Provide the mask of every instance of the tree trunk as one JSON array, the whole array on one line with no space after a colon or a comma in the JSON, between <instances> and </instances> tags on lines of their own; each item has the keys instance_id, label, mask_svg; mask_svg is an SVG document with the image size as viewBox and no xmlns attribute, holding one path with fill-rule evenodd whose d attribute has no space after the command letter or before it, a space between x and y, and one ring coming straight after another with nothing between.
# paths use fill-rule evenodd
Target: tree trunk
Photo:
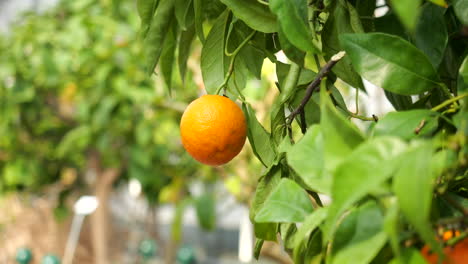
<instances>
[{"instance_id":1,"label":"tree trunk","mask_svg":"<svg viewBox=\"0 0 468 264\"><path fill-rule=\"evenodd\" d=\"M111 223L109 215L109 210L108 201L112 190L113 184L120 174L121 170L120 168L111 168L103 170L101 168L99 159L97 155L91 155L90 159L88 162L88 168L95 177L93 186L94 188L94 194L98 200L99 204L95 212L91 215L92 235L92 240L95 264L110 264L109 255L109 234Z\"/></svg>"}]
</instances>

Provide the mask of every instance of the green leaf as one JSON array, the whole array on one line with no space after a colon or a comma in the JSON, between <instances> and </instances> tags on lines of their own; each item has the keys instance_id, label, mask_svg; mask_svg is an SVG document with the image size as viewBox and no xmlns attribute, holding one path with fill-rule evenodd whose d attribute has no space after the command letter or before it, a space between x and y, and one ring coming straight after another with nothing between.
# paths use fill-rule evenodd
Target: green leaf
<instances>
[{"instance_id":1,"label":"green leaf","mask_svg":"<svg viewBox=\"0 0 468 264\"><path fill-rule=\"evenodd\" d=\"M243 21L249 26L254 29L261 32L268 33L272 33L277 31L277 20L275 15L270 12L269 8L265 5L263 5L256 1L244 0L221 0L234 14L237 17Z\"/></svg>"},{"instance_id":2,"label":"green leaf","mask_svg":"<svg viewBox=\"0 0 468 264\"><path fill-rule=\"evenodd\" d=\"M331 101L325 90L321 89L320 93L321 129L324 141L324 155L326 162L326 169L331 171L335 169L338 164L351 153L353 149L359 145L365 139L356 126L339 113Z\"/></svg>"},{"instance_id":3,"label":"green leaf","mask_svg":"<svg viewBox=\"0 0 468 264\"><path fill-rule=\"evenodd\" d=\"M445 0L426 0L442 7L443 7L447 8L448 6L448 5Z\"/></svg>"},{"instance_id":4,"label":"green leaf","mask_svg":"<svg viewBox=\"0 0 468 264\"><path fill-rule=\"evenodd\" d=\"M350 23L350 14L348 10L348 6L341 1L337 1L334 6L334 9L327 21L324 27L322 34L323 50L325 54L325 59L329 60L334 55L343 50L339 42L338 36L345 33L355 33ZM365 90L361 77L356 72L351 65L351 61L346 55L334 66L332 70L339 78L353 87Z\"/></svg>"},{"instance_id":5,"label":"green leaf","mask_svg":"<svg viewBox=\"0 0 468 264\"><path fill-rule=\"evenodd\" d=\"M348 263L351 264L364 264L371 263L372 259L377 256L378 253L385 244L387 240L387 236L382 230L383 216L378 206L373 201L365 204L351 214L353 215L346 217L344 221L338 230L333 245L333 254L331 263L336 264Z\"/></svg>"},{"instance_id":6,"label":"green leaf","mask_svg":"<svg viewBox=\"0 0 468 264\"><path fill-rule=\"evenodd\" d=\"M255 217L255 222L273 222L277 223L284 222L288 223L301 222L305 219L307 215L313 211L312 203L306 192L295 182L286 178L282 178L278 185L271 191L271 193L265 201L262 207L257 213Z\"/></svg>"},{"instance_id":7,"label":"green leaf","mask_svg":"<svg viewBox=\"0 0 468 264\"><path fill-rule=\"evenodd\" d=\"M393 181L393 188L398 200L399 206L405 217L412 225L425 241L430 244L432 249L441 252L440 246L435 240L435 236L429 219L431 206L433 186L435 178L431 170L432 152L432 147L430 143L425 142L411 148L400 157L398 165L398 170Z\"/></svg>"},{"instance_id":8,"label":"green leaf","mask_svg":"<svg viewBox=\"0 0 468 264\"><path fill-rule=\"evenodd\" d=\"M195 29L195 30L200 41L204 46L205 44L205 38L203 28L203 19L204 19L202 11L203 11L203 0L193 0L194 8Z\"/></svg>"},{"instance_id":9,"label":"green leaf","mask_svg":"<svg viewBox=\"0 0 468 264\"><path fill-rule=\"evenodd\" d=\"M256 78L261 80L261 75L262 67L265 56L264 52L253 46L253 40L243 47L237 55L236 59L242 62L238 64L241 66L248 69L248 72ZM236 20L234 27L235 34L239 40L235 48L243 41L254 31L243 22L239 20ZM260 35L260 32L255 35ZM244 87L239 87L242 89Z\"/></svg>"},{"instance_id":10,"label":"green leaf","mask_svg":"<svg viewBox=\"0 0 468 264\"><path fill-rule=\"evenodd\" d=\"M259 210L263 207L266 200L268 196L277 185L281 178L281 169L279 165L275 165L268 169L266 174L261 177L260 178L253 197L252 199L250 211L250 218L253 223L254 221L254 228L255 236L258 238L271 241L276 241L276 235L277 223L255 223L254 220Z\"/></svg>"},{"instance_id":11,"label":"green leaf","mask_svg":"<svg viewBox=\"0 0 468 264\"><path fill-rule=\"evenodd\" d=\"M180 75L182 80L184 81L185 79L187 64L188 57L190 56L190 52L193 40L195 36L195 28L193 25L190 27L185 31L181 31L180 35L180 39L178 49L178 62Z\"/></svg>"},{"instance_id":12,"label":"green leaf","mask_svg":"<svg viewBox=\"0 0 468 264\"><path fill-rule=\"evenodd\" d=\"M195 203L196 211L199 223L202 228L206 230L214 230L216 225L216 219L215 200L213 195L211 194L205 194L201 196L196 198Z\"/></svg>"},{"instance_id":13,"label":"green leaf","mask_svg":"<svg viewBox=\"0 0 468 264\"><path fill-rule=\"evenodd\" d=\"M220 85L224 82L225 72L225 68L228 63L227 59L224 53L225 39L227 30L228 14L230 14L226 11L216 19L212 28L207 37L205 44L203 45L200 62L205 88L209 94L213 94Z\"/></svg>"},{"instance_id":14,"label":"green leaf","mask_svg":"<svg viewBox=\"0 0 468 264\"><path fill-rule=\"evenodd\" d=\"M437 128L438 122L437 120L438 114L432 111L423 109L416 109L418 110L413 110L389 113L379 120L379 121L374 128L374 132L376 136L387 135L397 136L403 139L408 140L416 137L419 135L425 135L431 133Z\"/></svg>"},{"instance_id":15,"label":"green leaf","mask_svg":"<svg viewBox=\"0 0 468 264\"><path fill-rule=\"evenodd\" d=\"M150 26L155 12L158 5L159 0L137 0L137 10L139 14L141 20L142 36L145 37Z\"/></svg>"},{"instance_id":16,"label":"green leaf","mask_svg":"<svg viewBox=\"0 0 468 264\"><path fill-rule=\"evenodd\" d=\"M333 202L330 207L325 232L327 236L332 235L336 223L343 212L366 195L375 190L386 180L389 178L396 169L397 165L395 159L405 150L406 146L402 141L396 138L388 137L379 137L368 140L351 153L346 158L335 171L331 190Z\"/></svg>"},{"instance_id":17,"label":"green leaf","mask_svg":"<svg viewBox=\"0 0 468 264\"><path fill-rule=\"evenodd\" d=\"M285 0L270 0L270 8L272 12L276 14L282 31L290 42L295 46L304 51L315 53L319 53L321 49L312 38L312 32L311 32L308 24L307 7L307 0L301 0L291 1Z\"/></svg>"},{"instance_id":18,"label":"green leaf","mask_svg":"<svg viewBox=\"0 0 468 264\"><path fill-rule=\"evenodd\" d=\"M285 104L280 100L280 96L278 96L274 102L271 108L270 116L271 137L271 141L273 145L273 148L277 147L281 143L283 139L287 134L285 123L286 121L285 112L285 108L284 110Z\"/></svg>"},{"instance_id":19,"label":"green leaf","mask_svg":"<svg viewBox=\"0 0 468 264\"><path fill-rule=\"evenodd\" d=\"M182 230L183 218L185 210L185 209L189 204L193 202L193 200L187 198L181 201L179 201L176 205L175 212L172 225L171 228L171 238L176 242L180 241L182 237Z\"/></svg>"},{"instance_id":20,"label":"green leaf","mask_svg":"<svg viewBox=\"0 0 468 264\"><path fill-rule=\"evenodd\" d=\"M395 255L400 255L400 231L399 227L400 221L399 209L397 201L393 198L394 199L389 200L389 204L386 207L388 208L385 216L383 228L389 238L390 244Z\"/></svg>"},{"instance_id":21,"label":"green leaf","mask_svg":"<svg viewBox=\"0 0 468 264\"><path fill-rule=\"evenodd\" d=\"M294 223L279 223L279 228L281 239L283 243L283 247L286 249L293 249L294 247L294 243L293 245L294 240L297 230L296 224Z\"/></svg>"},{"instance_id":22,"label":"green leaf","mask_svg":"<svg viewBox=\"0 0 468 264\"><path fill-rule=\"evenodd\" d=\"M175 6L178 8L175 8L175 15L178 23L182 30L187 30L189 26L191 26L194 22L194 13L193 0L175 0Z\"/></svg>"},{"instance_id":23,"label":"green leaf","mask_svg":"<svg viewBox=\"0 0 468 264\"><path fill-rule=\"evenodd\" d=\"M294 243L295 247L299 246L302 241L307 237L315 230L319 227L319 226L325 219L327 215L328 209L329 208L323 207L313 211L312 213L307 216L302 224L298 229L294 239Z\"/></svg>"},{"instance_id":24,"label":"green leaf","mask_svg":"<svg viewBox=\"0 0 468 264\"><path fill-rule=\"evenodd\" d=\"M421 1L422 0L410 0L412 1L404 0L391 0L391 3L393 8L399 17L402 23L411 31L415 28L417 20L419 13L419 8Z\"/></svg>"},{"instance_id":25,"label":"green leaf","mask_svg":"<svg viewBox=\"0 0 468 264\"><path fill-rule=\"evenodd\" d=\"M407 248L409 249L404 250L401 256L396 258L395 258L388 263L390 264L427 264L427 263L423 256L416 250L412 248Z\"/></svg>"},{"instance_id":26,"label":"green leaf","mask_svg":"<svg viewBox=\"0 0 468 264\"><path fill-rule=\"evenodd\" d=\"M278 30L278 38L281 48L288 59L297 64L298 65L302 65L304 64L305 52L302 51L295 47L287 38L280 26Z\"/></svg>"},{"instance_id":27,"label":"green leaf","mask_svg":"<svg viewBox=\"0 0 468 264\"><path fill-rule=\"evenodd\" d=\"M171 27L173 17L174 1L170 0L161 0L157 8L147 35L144 42L144 53L146 60L146 68L148 74L152 74L160 58L165 38Z\"/></svg>"},{"instance_id":28,"label":"green leaf","mask_svg":"<svg viewBox=\"0 0 468 264\"><path fill-rule=\"evenodd\" d=\"M459 74L462 76L465 86L468 86L468 55L467 55L464 60L461 66L460 65Z\"/></svg>"},{"instance_id":29,"label":"green leaf","mask_svg":"<svg viewBox=\"0 0 468 264\"><path fill-rule=\"evenodd\" d=\"M170 29L165 38L163 47L160 59L160 64L161 72L165 82L167 90L171 95L172 85L172 75L174 66L175 56L177 37L177 25L174 24Z\"/></svg>"},{"instance_id":30,"label":"green leaf","mask_svg":"<svg viewBox=\"0 0 468 264\"><path fill-rule=\"evenodd\" d=\"M87 125L81 125L69 131L63 138L60 143L57 147L57 157L63 157L72 151L83 150L89 143L91 139L91 132L92 134L91 128Z\"/></svg>"},{"instance_id":31,"label":"green leaf","mask_svg":"<svg viewBox=\"0 0 468 264\"><path fill-rule=\"evenodd\" d=\"M466 0L455 0L454 3L453 8L454 6L455 13L460 20L464 25L468 25L468 1Z\"/></svg>"},{"instance_id":32,"label":"green leaf","mask_svg":"<svg viewBox=\"0 0 468 264\"><path fill-rule=\"evenodd\" d=\"M275 151L272 147L270 140L270 134L268 133L257 119L254 111L250 105L246 103L243 103L242 108L247 120L248 128L248 135L249 142L256 157L261 161L264 166L268 168L272 165L275 158Z\"/></svg>"},{"instance_id":33,"label":"green leaf","mask_svg":"<svg viewBox=\"0 0 468 264\"><path fill-rule=\"evenodd\" d=\"M263 239L259 239L257 238L255 242L254 250L254 254L253 254L255 259L258 260L261 252L262 246L263 248L264 241Z\"/></svg>"},{"instance_id":34,"label":"green leaf","mask_svg":"<svg viewBox=\"0 0 468 264\"><path fill-rule=\"evenodd\" d=\"M406 41L398 37L381 33L373 33L369 34L344 34L340 36L341 43L351 59L354 69L370 82L378 86L395 93L405 95L412 95L422 93L428 91L437 86L438 76L427 57L419 50Z\"/></svg>"},{"instance_id":35,"label":"green leaf","mask_svg":"<svg viewBox=\"0 0 468 264\"><path fill-rule=\"evenodd\" d=\"M417 24L414 39L415 45L427 55L435 69L439 67L438 66L441 62L444 55L446 46L448 42L448 34L444 18L445 8L434 5L434 4L427 3L423 5L420 17Z\"/></svg>"},{"instance_id":36,"label":"green leaf","mask_svg":"<svg viewBox=\"0 0 468 264\"><path fill-rule=\"evenodd\" d=\"M306 133L290 150L287 154L287 160L289 164L299 176L306 186L312 190L322 193L329 194L331 185L331 174L325 170L325 160L323 154L323 136L318 125L314 125L308 129Z\"/></svg>"},{"instance_id":37,"label":"green leaf","mask_svg":"<svg viewBox=\"0 0 468 264\"><path fill-rule=\"evenodd\" d=\"M392 106L398 111L407 110L411 108L412 106L412 100L410 96L396 94L386 90L384 90L385 95L387 99L391 102Z\"/></svg>"},{"instance_id":38,"label":"green leaf","mask_svg":"<svg viewBox=\"0 0 468 264\"><path fill-rule=\"evenodd\" d=\"M395 35L403 38L404 39L409 39L408 31L405 28L401 23L397 16L394 12L388 12L388 13L381 17L376 18L374 19L375 31L378 32L386 33L391 35Z\"/></svg>"},{"instance_id":39,"label":"green leaf","mask_svg":"<svg viewBox=\"0 0 468 264\"><path fill-rule=\"evenodd\" d=\"M376 7L376 1L361 0L357 0L356 7L358 14L362 17L373 17ZM374 31L375 29L374 23L374 19L363 19L363 21L361 21L363 27L366 33L367 32Z\"/></svg>"}]
</instances>

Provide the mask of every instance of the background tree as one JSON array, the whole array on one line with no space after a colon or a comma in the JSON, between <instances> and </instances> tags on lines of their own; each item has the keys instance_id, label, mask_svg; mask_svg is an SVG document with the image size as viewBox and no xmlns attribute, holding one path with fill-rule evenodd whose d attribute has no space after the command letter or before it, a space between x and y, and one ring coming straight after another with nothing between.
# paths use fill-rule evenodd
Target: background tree
<instances>
[{"instance_id":1,"label":"background tree","mask_svg":"<svg viewBox=\"0 0 468 264\"><path fill-rule=\"evenodd\" d=\"M198 177L209 181L212 170L201 169L181 148L178 132L178 118L185 105L165 98L162 82L157 84L144 72L142 48L137 39L138 20L134 4L130 1L65 1L43 14L28 13L12 29L10 35L0 37L0 194L17 191L44 194L57 198L57 214L61 215L68 210L67 200L68 194L92 194L98 197L100 205L92 218L94 249L96 263L109 263L109 231L111 220L108 215L107 201L115 185L133 178L142 184L143 191L152 209L162 202L176 203L188 196L187 187L191 180ZM178 95L178 99L187 100L196 96L196 88L190 93ZM195 87L190 77L185 85ZM204 210L209 214L214 205Z\"/></svg>"},{"instance_id":2,"label":"background tree","mask_svg":"<svg viewBox=\"0 0 468 264\"><path fill-rule=\"evenodd\" d=\"M171 93L181 94L188 90L173 86L174 70L178 68L182 80L187 73L187 61L192 43L200 42L202 46L200 62L204 85L208 94L226 94L233 100L240 100L249 125L248 138L255 155L264 167L262 174L253 169L249 174L259 180L251 203L251 219L255 226L255 254L257 258L265 240L281 241L296 263L386 263L392 261L404 263L424 262L417 251L427 243L433 251L441 255L444 244L453 245L467 236L467 137L468 129L467 98L467 44L468 6L464 0L390 1L379 7L375 1L345 0L328 1L244 0L202 0L182 1L160 0L138 0L138 10L141 20L141 33L148 75L155 71L163 77ZM268 111L267 122L259 122L252 106L247 80L260 77L265 58L276 65L277 86L278 94ZM363 78L381 88L396 110L381 117L360 111L358 95L366 92ZM356 99L355 112L350 111L341 95L343 83L355 89ZM458 237L444 242L436 237L440 232L452 228L462 231ZM281 51L290 59L288 63L279 62L274 55ZM368 121L364 132L349 120ZM319 194L331 196L332 204L322 204ZM384 16L375 17L376 10L387 10Z\"/></svg>"}]
</instances>

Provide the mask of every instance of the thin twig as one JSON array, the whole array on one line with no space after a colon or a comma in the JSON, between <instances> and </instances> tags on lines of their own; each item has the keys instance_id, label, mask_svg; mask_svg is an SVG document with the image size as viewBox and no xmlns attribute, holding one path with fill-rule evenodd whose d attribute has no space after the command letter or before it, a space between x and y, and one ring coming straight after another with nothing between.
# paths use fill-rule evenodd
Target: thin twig
<instances>
[{"instance_id":1,"label":"thin twig","mask_svg":"<svg viewBox=\"0 0 468 264\"><path fill-rule=\"evenodd\" d=\"M305 134L307 129L307 125L305 116L305 112L303 108L302 111L300 113L300 125L301 131L304 135Z\"/></svg>"},{"instance_id":2,"label":"thin twig","mask_svg":"<svg viewBox=\"0 0 468 264\"><path fill-rule=\"evenodd\" d=\"M463 98L468 96L468 93L464 93L456 97L451 98L432 108L431 110L433 111L437 111L459 100Z\"/></svg>"},{"instance_id":3,"label":"thin twig","mask_svg":"<svg viewBox=\"0 0 468 264\"><path fill-rule=\"evenodd\" d=\"M309 195L313 197L313 198L317 204L318 205L321 207L323 207L323 204L317 192L312 191L310 190L306 190Z\"/></svg>"},{"instance_id":4,"label":"thin twig","mask_svg":"<svg viewBox=\"0 0 468 264\"><path fill-rule=\"evenodd\" d=\"M327 64L323 67L309 86L307 87L306 92L304 97L297 108L293 111L292 111L288 117L289 123L289 125L293 121L295 117L303 111L306 104L307 104L316 88L319 87L320 84L322 80L331 70L346 54L344 51L340 51L339 53L335 54Z\"/></svg>"},{"instance_id":5,"label":"thin twig","mask_svg":"<svg viewBox=\"0 0 468 264\"><path fill-rule=\"evenodd\" d=\"M426 120L425 119L421 120L421 121L415 129L414 132L417 136L425 125L426 124Z\"/></svg>"},{"instance_id":6,"label":"thin twig","mask_svg":"<svg viewBox=\"0 0 468 264\"><path fill-rule=\"evenodd\" d=\"M454 199L450 196L448 195L444 195L443 198L446 201L452 206L456 209L459 210L466 218L468 215L468 209L462 206L458 201Z\"/></svg>"},{"instance_id":7,"label":"thin twig","mask_svg":"<svg viewBox=\"0 0 468 264\"><path fill-rule=\"evenodd\" d=\"M234 63L237 56L237 55L240 51L254 36L256 32L255 29L245 40L238 46L234 52L230 53L231 57L230 65L229 66L228 71L225 76L225 78L223 82L216 90L215 94L219 94L219 93L223 87L227 86L228 82L231 77L234 70Z\"/></svg>"}]
</instances>

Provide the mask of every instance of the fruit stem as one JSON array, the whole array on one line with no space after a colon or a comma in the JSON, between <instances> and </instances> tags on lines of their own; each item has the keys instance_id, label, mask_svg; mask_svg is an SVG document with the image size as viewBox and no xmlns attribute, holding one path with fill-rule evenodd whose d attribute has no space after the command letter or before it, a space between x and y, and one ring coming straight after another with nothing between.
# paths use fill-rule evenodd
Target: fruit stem
<instances>
[{"instance_id":1,"label":"fruit stem","mask_svg":"<svg viewBox=\"0 0 468 264\"><path fill-rule=\"evenodd\" d=\"M453 97L432 108L431 110L433 111L437 111L459 100L463 98L468 96L468 93L464 93L466 94L462 94L456 97Z\"/></svg>"},{"instance_id":2,"label":"fruit stem","mask_svg":"<svg viewBox=\"0 0 468 264\"><path fill-rule=\"evenodd\" d=\"M237 56L241 49L252 39L256 32L254 29L251 34L245 39L244 40L232 53L230 53L228 54L232 57L230 63L228 71L225 76L223 83L218 87L215 93L215 94L219 94L222 88L226 86L233 73L234 69L234 63ZM227 50L224 51L227 52Z\"/></svg>"}]
</instances>

